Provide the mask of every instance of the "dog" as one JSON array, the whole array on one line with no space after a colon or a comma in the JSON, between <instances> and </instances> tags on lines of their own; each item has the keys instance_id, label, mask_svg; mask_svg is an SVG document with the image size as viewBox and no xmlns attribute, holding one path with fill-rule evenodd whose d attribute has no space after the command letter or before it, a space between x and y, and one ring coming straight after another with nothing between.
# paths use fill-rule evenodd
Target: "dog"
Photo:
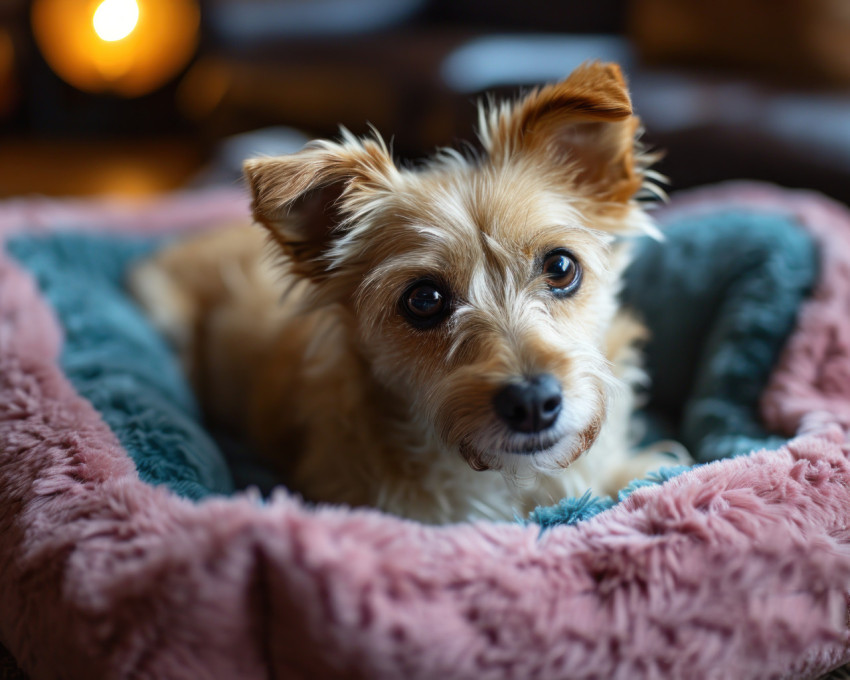
<instances>
[{"instance_id":1,"label":"dog","mask_svg":"<svg viewBox=\"0 0 850 680\"><path fill-rule=\"evenodd\" d=\"M268 457L288 487L312 501L374 507L396 515L434 524L480 519L509 520L587 489L612 496L629 480L672 460L654 453L635 455L630 424L643 377L639 346L646 339L646 329L617 304L631 236L657 233L639 198L661 192L650 166L656 157L644 150L624 79L617 65L594 62L582 65L560 83L541 87L512 102L487 101L479 107L479 150L442 150L418 167L399 167L377 132L360 139L343 129L339 141L314 141L294 155L249 159L243 167L253 198L254 226L236 225L175 245L135 268L130 285L157 325L176 343L211 421L239 432Z\"/></svg>"}]
</instances>

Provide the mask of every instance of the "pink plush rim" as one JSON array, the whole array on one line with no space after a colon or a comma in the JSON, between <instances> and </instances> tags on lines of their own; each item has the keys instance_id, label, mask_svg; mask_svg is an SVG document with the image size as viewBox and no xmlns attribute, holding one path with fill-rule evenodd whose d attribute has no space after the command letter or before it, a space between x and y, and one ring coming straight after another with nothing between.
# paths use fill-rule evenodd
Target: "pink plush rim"
<instances>
[{"instance_id":1,"label":"pink plush rim","mask_svg":"<svg viewBox=\"0 0 850 680\"><path fill-rule=\"evenodd\" d=\"M332 508L311 510L283 491L265 505L249 494L195 504L140 481L129 458L91 405L76 394L55 363L61 340L57 322L28 275L4 256L0 263L0 639L34 678L150 677L163 678L366 677L403 678L780 677L814 675L849 660L845 594L850 577L850 474L848 437L849 381L834 385L850 371L850 217L844 209L818 196L749 185L710 189L678 200L663 217L733 203L793 213L820 238L824 257L823 279L764 397L766 419L789 430L801 426L806 433L781 450L706 465L658 487L639 491L617 507L583 524L540 533L535 527L480 522L432 529L375 512ZM101 204L19 201L0 207L0 234L65 227L134 231L191 229L248 212L240 193L185 195L131 211Z\"/></svg>"}]
</instances>

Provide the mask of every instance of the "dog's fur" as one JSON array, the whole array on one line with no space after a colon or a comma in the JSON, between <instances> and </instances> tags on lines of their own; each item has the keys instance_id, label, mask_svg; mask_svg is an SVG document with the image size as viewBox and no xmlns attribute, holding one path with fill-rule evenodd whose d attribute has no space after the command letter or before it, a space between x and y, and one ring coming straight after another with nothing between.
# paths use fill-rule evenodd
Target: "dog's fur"
<instances>
[{"instance_id":1,"label":"dog's fur","mask_svg":"<svg viewBox=\"0 0 850 680\"><path fill-rule=\"evenodd\" d=\"M133 273L132 286L157 323L178 343L212 420L239 429L274 460L289 486L312 500L374 506L403 516L436 523L481 518L510 518L588 488L612 494L630 478L661 462L656 456L630 456L629 431L635 384L641 377L636 348L644 329L617 308L620 275L627 262L627 236L654 231L635 197L648 186L650 156L641 153L636 141L639 127L618 67L594 62L578 69L561 83L535 90L517 102L482 106L479 131L482 151L464 154L445 149L417 169L398 168L378 134L361 140L344 131L340 142L315 141L294 155L250 160L245 165L257 227L239 226L180 244L145 263ZM562 408L553 426L541 432L514 432L494 413L494 396L509 383L543 373L555 375L562 389ZM416 328L400 307L412 281L438 281L451 309L433 328ZM583 270L580 288L570 297L555 296L542 269L544 257L557 248L572 252ZM263 258L268 248L281 257Z\"/></svg>"}]
</instances>

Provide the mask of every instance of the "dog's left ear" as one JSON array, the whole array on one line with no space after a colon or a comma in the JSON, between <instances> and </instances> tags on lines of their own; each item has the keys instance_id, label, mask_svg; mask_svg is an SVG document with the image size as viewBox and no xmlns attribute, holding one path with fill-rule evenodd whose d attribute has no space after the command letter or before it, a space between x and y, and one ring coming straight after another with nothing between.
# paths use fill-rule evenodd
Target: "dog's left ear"
<instances>
[{"instance_id":1,"label":"dog's left ear","mask_svg":"<svg viewBox=\"0 0 850 680\"><path fill-rule=\"evenodd\" d=\"M640 190L643 180L642 173L635 161L635 136L639 128L639 119L633 115L626 84L618 65L593 62L580 66L564 81L535 90L517 102L481 109L479 135L491 161L495 164L510 162L520 155L532 155L562 172L579 188L594 198L606 201L627 202Z\"/></svg>"},{"instance_id":2,"label":"dog's left ear","mask_svg":"<svg viewBox=\"0 0 850 680\"><path fill-rule=\"evenodd\" d=\"M276 242L293 262L290 271L315 280L322 280L328 272L328 254L344 232L345 219L364 209L368 202L390 188L397 170L383 141L377 137L360 140L344 130L341 142L321 140L313 142L297 153L286 156L252 159L245 162L243 168L253 196L253 213L256 221L267 228Z\"/></svg>"}]
</instances>

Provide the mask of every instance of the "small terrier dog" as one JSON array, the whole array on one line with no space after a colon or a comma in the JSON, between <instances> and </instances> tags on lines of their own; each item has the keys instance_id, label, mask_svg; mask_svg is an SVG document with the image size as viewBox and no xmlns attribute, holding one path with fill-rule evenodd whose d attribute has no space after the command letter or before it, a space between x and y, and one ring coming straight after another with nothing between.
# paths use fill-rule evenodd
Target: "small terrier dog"
<instances>
[{"instance_id":1,"label":"small terrier dog","mask_svg":"<svg viewBox=\"0 0 850 680\"><path fill-rule=\"evenodd\" d=\"M130 285L157 325L178 344L211 421L237 429L272 459L286 484L310 500L370 506L432 524L481 518L510 519L585 490L612 495L630 479L671 460L654 453L633 454L629 440L636 385L642 380L637 345L645 335L643 327L617 306L621 274L628 261L628 236L655 232L637 197L653 190L652 156L642 151L626 85L616 64L585 63L561 83L534 90L517 102L482 105L479 112L479 152L443 150L417 169L397 167L379 134L360 140L343 129L341 141L314 141L294 155L248 160L243 167L253 195L253 215L260 228L240 225L177 244L136 268Z\"/></svg>"}]
</instances>

